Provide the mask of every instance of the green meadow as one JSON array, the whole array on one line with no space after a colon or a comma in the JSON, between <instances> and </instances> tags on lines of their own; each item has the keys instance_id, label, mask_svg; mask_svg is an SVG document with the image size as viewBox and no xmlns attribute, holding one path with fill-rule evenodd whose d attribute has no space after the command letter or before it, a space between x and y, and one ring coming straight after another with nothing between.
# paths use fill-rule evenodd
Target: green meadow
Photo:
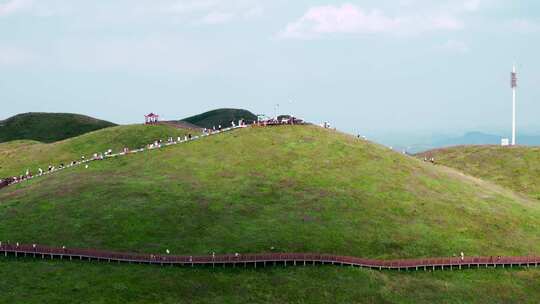
<instances>
[{"instance_id":1,"label":"green meadow","mask_svg":"<svg viewBox=\"0 0 540 304\"><path fill-rule=\"evenodd\" d=\"M520 193L525 194L534 199L540 199L540 148L520 146L513 147L491 146L459 146L426 152L419 155L421 157L426 154L433 155L440 164L457 169L465 173L485 180L490 181Z\"/></svg>"},{"instance_id":2,"label":"green meadow","mask_svg":"<svg viewBox=\"0 0 540 304\"><path fill-rule=\"evenodd\" d=\"M537 255L540 251L540 205L533 199L491 182L469 176L444 166L435 166L352 136L313 126L285 126L272 128L246 128L188 143L119 158L89 163L89 168L79 167L0 190L0 240L56 246L94 248L135 252L185 254L287 252L314 252L386 259L451 256L463 251L466 255ZM88 303L138 302L143 303L374 303L481 303L536 302L540 300L539 272L535 270L475 270L416 273L382 272L337 267L271 268L252 270L199 268L192 269L19 260L4 257L0 262L0 272L11 277L0 284L4 301L23 303L24 290L31 287L36 291L29 296L28 302L55 302L65 299ZM105 129L51 145L23 142L0 146L0 153L18 153L10 160L2 159L2 173L17 172L32 164L62 161L98 150L134 146L186 132L168 127L129 126ZM45 149L41 160L33 149Z\"/></svg>"}]
</instances>

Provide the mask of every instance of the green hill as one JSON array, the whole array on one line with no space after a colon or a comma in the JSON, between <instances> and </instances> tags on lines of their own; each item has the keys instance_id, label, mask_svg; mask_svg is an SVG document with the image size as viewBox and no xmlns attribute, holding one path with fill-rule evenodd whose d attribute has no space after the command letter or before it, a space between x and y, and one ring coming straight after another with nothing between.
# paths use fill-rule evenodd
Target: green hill
<instances>
[{"instance_id":1,"label":"green hill","mask_svg":"<svg viewBox=\"0 0 540 304\"><path fill-rule=\"evenodd\" d=\"M127 125L103 129L88 133L81 136L49 144L45 144L33 141L16 141L4 143L0 143L0 177L17 176L24 173L28 168L35 174L38 168L46 169L48 165L52 165L57 166L61 163L67 164L74 160L79 160L82 156L90 157L95 153L104 152L110 149L116 152L121 151L124 147L133 148L137 148L142 147L159 139L165 140L169 137L183 136L192 131L177 128L165 125L157 125L153 126L145 125Z\"/></svg>"},{"instance_id":2,"label":"green hill","mask_svg":"<svg viewBox=\"0 0 540 304\"><path fill-rule=\"evenodd\" d=\"M434 150L417 155L422 158L426 155L435 157L437 163L454 168L473 176L488 180L513 190L517 192L526 194L535 199L540 199L540 147L524 147L520 146L514 147L490 146L458 146L454 147Z\"/></svg>"},{"instance_id":3,"label":"green hill","mask_svg":"<svg viewBox=\"0 0 540 304\"><path fill-rule=\"evenodd\" d=\"M217 109L181 120L197 126L203 128L212 128L215 126L216 128L220 125L227 127L231 126L231 122L233 121L237 124L240 119L244 119L247 122L257 121L257 116L249 111L240 109Z\"/></svg>"},{"instance_id":4,"label":"green hill","mask_svg":"<svg viewBox=\"0 0 540 304\"><path fill-rule=\"evenodd\" d=\"M49 143L81 135L92 131L114 126L113 123L97 119L82 115L63 113L26 113L14 116L0 122L0 143L16 140L32 140Z\"/></svg>"},{"instance_id":5,"label":"green hill","mask_svg":"<svg viewBox=\"0 0 540 304\"><path fill-rule=\"evenodd\" d=\"M450 256L463 251L467 255L528 255L540 252L540 206L535 202L496 185L466 176L445 167L434 166L344 134L312 126L248 128L173 147L90 164L90 168L76 168L0 190L0 240L141 252L164 252L167 248L174 254L240 253L277 251L330 253L376 258L396 258ZM402 274L328 267L244 270L157 268L138 266L22 261L0 258L0 274L12 274L0 284L4 302L18 298L29 285L37 288L32 302L46 302L69 297L81 302L201 302L299 303L446 302L539 302L539 271L478 270L451 272ZM85 134L77 145L92 147Z\"/></svg>"}]
</instances>

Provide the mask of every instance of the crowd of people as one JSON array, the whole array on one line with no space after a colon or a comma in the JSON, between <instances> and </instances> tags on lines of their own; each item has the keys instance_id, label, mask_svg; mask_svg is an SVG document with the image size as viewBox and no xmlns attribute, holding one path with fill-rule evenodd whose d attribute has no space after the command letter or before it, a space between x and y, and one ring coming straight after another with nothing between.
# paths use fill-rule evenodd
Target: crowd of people
<instances>
[{"instance_id":1,"label":"crowd of people","mask_svg":"<svg viewBox=\"0 0 540 304\"><path fill-rule=\"evenodd\" d=\"M243 119L231 122L229 127L224 127L221 125L214 126L211 128L204 128L201 135L195 136L189 133L183 137L168 137L166 142L160 139L146 145L145 147L137 149L131 149L124 147L121 152L113 153L113 149L108 149L107 151L94 153L89 159L83 156L66 164L61 162L59 165L49 165L45 170L40 167L36 170L36 174L32 173L28 168L22 175L4 178L0 178L0 189L7 186L20 183L27 180L51 174L72 167L83 165L88 168L88 162L103 160L107 158L111 158L142 152L146 150L150 150L159 149L163 147L187 142L215 134L229 131L234 129L247 127L248 125ZM251 126L264 126L287 125L296 125L305 123L303 120L289 115L282 115L274 118L252 122Z\"/></svg>"},{"instance_id":2,"label":"crowd of people","mask_svg":"<svg viewBox=\"0 0 540 304\"><path fill-rule=\"evenodd\" d=\"M247 124L242 120L237 121L239 122L232 121L230 127L223 128L221 125L215 126L210 129L205 128L200 136L195 136L191 133L186 135L183 137L168 137L166 142L160 139L153 142L142 148L136 149L131 149L124 147L120 153L113 153L112 149L102 152L94 153L91 158L87 158L81 155L80 159L72 161L67 164L61 163L57 166L53 165L49 165L45 170L38 168L36 174L33 174L28 168L22 175L5 178L0 178L0 189L13 184L17 184L30 179L47 175L69 168L76 166L84 165L88 168L88 162L103 160L107 158L112 158L142 152L150 150L159 149L166 146L175 145L195 140L215 134L230 131L234 129L247 127Z\"/></svg>"},{"instance_id":3,"label":"crowd of people","mask_svg":"<svg viewBox=\"0 0 540 304\"><path fill-rule=\"evenodd\" d=\"M253 123L255 124L253 125L260 126L269 126L288 125L298 125L305 124L305 123L302 119L289 115L281 115L275 118L263 119Z\"/></svg>"}]
</instances>

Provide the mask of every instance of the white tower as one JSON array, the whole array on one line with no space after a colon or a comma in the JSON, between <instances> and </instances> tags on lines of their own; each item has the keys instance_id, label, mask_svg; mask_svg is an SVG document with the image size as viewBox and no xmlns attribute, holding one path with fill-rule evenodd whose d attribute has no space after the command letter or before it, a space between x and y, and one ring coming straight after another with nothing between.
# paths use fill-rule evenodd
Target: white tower
<instances>
[{"instance_id":1,"label":"white tower","mask_svg":"<svg viewBox=\"0 0 540 304\"><path fill-rule=\"evenodd\" d=\"M513 103L512 126L512 146L516 146L516 98L517 78L517 73L515 64L514 64L512 73L511 74L511 83L513 99Z\"/></svg>"}]
</instances>

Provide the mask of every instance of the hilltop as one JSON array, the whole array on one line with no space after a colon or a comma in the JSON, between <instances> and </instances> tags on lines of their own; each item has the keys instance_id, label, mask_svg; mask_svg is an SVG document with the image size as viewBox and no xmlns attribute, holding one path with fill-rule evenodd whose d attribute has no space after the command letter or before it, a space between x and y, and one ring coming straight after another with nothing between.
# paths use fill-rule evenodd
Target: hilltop
<instances>
[{"instance_id":1,"label":"hilltop","mask_svg":"<svg viewBox=\"0 0 540 304\"><path fill-rule=\"evenodd\" d=\"M318 252L386 259L449 256L463 251L468 255L527 255L540 252L540 206L535 202L496 185L473 178L442 166L435 166L392 151L384 147L337 132L313 126L286 126L267 128L249 128L210 137L198 141L116 159L91 163L88 169L80 167L3 189L0 193L0 240L148 253L170 251L175 254L289 252ZM58 295L77 296L80 302L102 299L112 302L121 302L118 294L136 301L173 303L178 301L195 302L402 302L405 298L413 302L476 302L478 289L490 290L480 302L521 302L525 299L540 299L535 283L540 277L539 271L476 271L405 274L333 268L238 270L140 268L136 266L88 265L53 262L16 262L0 258L4 274L15 272L11 279L3 283L6 290L22 290L20 286L40 286L49 301ZM35 277L35 273L49 273L53 268L60 286L51 296L52 286L46 276ZM96 149L85 135L78 138L77 146Z\"/></svg>"},{"instance_id":2,"label":"hilltop","mask_svg":"<svg viewBox=\"0 0 540 304\"><path fill-rule=\"evenodd\" d=\"M437 163L457 169L470 175L490 181L536 199L540 199L540 147L526 147L522 146L510 147L504 147L496 145L484 145L480 146L459 146L434 150L418 154L418 157L422 158L426 155L433 156Z\"/></svg>"},{"instance_id":3,"label":"hilltop","mask_svg":"<svg viewBox=\"0 0 540 304\"><path fill-rule=\"evenodd\" d=\"M0 122L0 143L15 140L32 140L49 143L81 135L93 131L113 126L116 126L113 123L78 114L60 113L26 113L14 116Z\"/></svg>"},{"instance_id":4,"label":"hilltop","mask_svg":"<svg viewBox=\"0 0 540 304\"><path fill-rule=\"evenodd\" d=\"M246 123L250 123L257 120L257 116L249 111L241 109L218 109L210 111L204 113L183 119L182 121L198 126L202 128L207 128L209 129L221 125L228 128L233 120L236 124L242 118Z\"/></svg>"}]
</instances>

